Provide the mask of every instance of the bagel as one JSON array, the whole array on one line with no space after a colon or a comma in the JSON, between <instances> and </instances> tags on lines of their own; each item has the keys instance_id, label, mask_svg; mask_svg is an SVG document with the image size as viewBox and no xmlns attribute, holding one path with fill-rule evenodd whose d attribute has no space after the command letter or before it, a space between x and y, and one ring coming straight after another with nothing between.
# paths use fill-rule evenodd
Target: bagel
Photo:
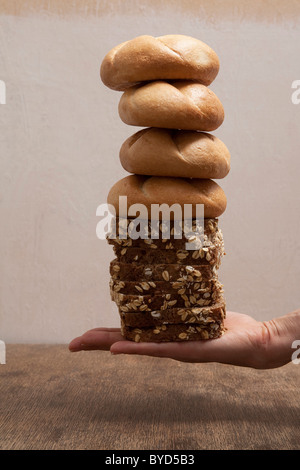
<instances>
[{"instance_id":1,"label":"bagel","mask_svg":"<svg viewBox=\"0 0 300 470\"><path fill-rule=\"evenodd\" d=\"M190 81L177 81L173 82L155 81L142 85L132 87L125 91L122 96L119 103L119 116L124 123L131 125L143 127L156 127L174 129L208 131L212 131L218 128L222 123L224 119L224 110L222 104L216 95L207 87L201 84Z\"/></svg>"},{"instance_id":2,"label":"bagel","mask_svg":"<svg viewBox=\"0 0 300 470\"><path fill-rule=\"evenodd\" d=\"M141 82L145 81L179 79L184 79L195 80L205 85L209 85L214 80L218 73L219 69L219 60L217 55L208 45L197 39L188 36L180 35L169 35L161 36L156 38L148 35L143 35L122 43L118 45L108 52L101 63L100 72L100 76L104 84L111 89L122 91Z\"/></svg>"},{"instance_id":3,"label":"bagel","mask_svg":"<svg viewBox=\"0 0 300 470\"><path fill-rule=\"evenodd\" d=\"M120 161L124 169L130 173L145 175L191 178L202 178L215 179L224 178L228 173L230 169L230 154L225 144L219 139L211 134L194 131L183 131L155 128L147 128L137 132L126 140L122 145L120 151Z\"/></svg>"},{"instance_id":4,"label":"bagel","mask_svg":"<svg viewBox=\"0 0 300 470\"><path fill-rule=\"evenodd\" d=\"M184 205L188 204L192 205L192 218L197 217L196 204L204 204L204 218L214 218L218 217L225 211L227 202L225 194L221 187L215 182L209 179L198 179L176 178L151 176L129 175L116 182L110 190L106 202L114 207L116 216L121 217L128 217L128 208L134 204L142 204L146 207L148 214L148 219L151 219L151 204L166 204L170 207L174 204L179 204L181 208L181 212L182 220L184 217ZM119 203L119 196L127 196L127 207L122 207ZM175 217L175 214L170 213L170 217Z\"/></svg>"}]
</instances>

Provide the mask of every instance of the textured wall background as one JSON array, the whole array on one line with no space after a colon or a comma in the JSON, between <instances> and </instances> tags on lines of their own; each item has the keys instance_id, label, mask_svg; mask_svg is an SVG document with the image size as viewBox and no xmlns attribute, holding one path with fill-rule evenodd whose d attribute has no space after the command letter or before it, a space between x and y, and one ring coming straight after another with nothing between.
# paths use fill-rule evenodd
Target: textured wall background
<instances>
[{"instance_id":1,"label":"textured wall background","mask_svg":"<svg viewBox=\"0 0 300 470\"><path fill-rule=\"evenodd\" d=\"M98 326L118 326L119 320L109 296L108 265L113 256L112 249L96 237L96 207L106 201L107 193L116 180L126 175L119 162L118 154L121 143L138 129L126 125L119 119L117 109L120 93L106 89L99 79L99 66L105 54L118 43L142 34L159 35L176 33L190 35L203 40L217 51L221 64L219 75L211 87L223 102L226 114L225 123L214 133L226 143L232 154L232 168L228 177L219 181L228 196L228 209L219 221L224 233L227 254L220 269L220 277L224 284L228 309L247 313L258 319L266 320L299 308L300 194L299 182L300 106L292 103L292 82L300 78L300 1L173 1L167 2L151 1L10 1L0 3L0 79L6 83L6 105L0 105L0 236L0 338L7 342L66 342L86 330Z\"/></svg>"}]
</instances>

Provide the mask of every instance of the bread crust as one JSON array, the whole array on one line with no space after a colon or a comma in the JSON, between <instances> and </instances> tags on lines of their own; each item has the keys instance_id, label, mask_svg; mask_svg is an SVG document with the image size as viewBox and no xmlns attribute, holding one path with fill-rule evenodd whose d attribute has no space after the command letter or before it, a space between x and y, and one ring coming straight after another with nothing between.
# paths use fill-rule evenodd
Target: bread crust
<instances>
[{"instance_id":1,"label":"bread crust","mask_svg":"<svg viewBox=\"0 0 300 470\"><path fill-rule=\"evenodd\" d=\"M197 217L196 204L204 204L204 214L205 218L214 218L218 217L225 211L227 202L225 193L222 189L215 181L208 179L195 179L148 176L134 175L129 175L116 182L109 192L107 202L114 206L117 216L125 218L128 214L128 207L136 203L143 204L147 209L149 219L151 216L151 204L166 204L170 207L174 204L180 204L182 211L182 217L184 217L184 204L191 204L193 218ZM126 213L120 212L119 201L119 196L127 196L127 204ZM171 217L174 215L171 211Z\"/></svg>"},{"instance_id":2,"label":"bread crust","mask_svg":"<svg viewBox=\"0 0 300 470\"><path fill-rule=\"evenodd\" d=\"M101 64L100 71L100 76L104 84L108 87L115 90L123 91L132 86L145 81L179 79L183 79L196 80L205 85L209 85L214 80L218 73L219 69L219 58L213 49L203 42L190 36L180 35L166 35L158 37L153 37L149 35L143 35L117 45L109 51L104 58Z\"/></svg>"},{"instance_id":3,"label":"bread crust","mask_svg":"<svg viewBox=\"0 0 300 470\"><path fill-rule=\"evenodd\" d=\"M157 127L161 128L206 131L212 131L216 129L223 123L224 117L224 109L222 104L214 92L207 87L199 83L184 80L171 82L161 81L154 81L143 85L132 87L124 92L119 102L118 111L121 119L125 124L143 127Z\"/></svg>"},{"instance_id":4,"label":"bread crust","mask_svg":"<svg viewBox=\"0 0 300 470\"><path fill-rule=\"evenodd\" d=\"M202 132L192 131L182 131L157 128L146 128L137 132L124 141L120 149L120 161L124 169L130 173L144 175L163 176L193 178L201 178L218 179L223 178L230 172L230 154L228 149L224 143L214 135Z\"/></svg>"}]
</instances>

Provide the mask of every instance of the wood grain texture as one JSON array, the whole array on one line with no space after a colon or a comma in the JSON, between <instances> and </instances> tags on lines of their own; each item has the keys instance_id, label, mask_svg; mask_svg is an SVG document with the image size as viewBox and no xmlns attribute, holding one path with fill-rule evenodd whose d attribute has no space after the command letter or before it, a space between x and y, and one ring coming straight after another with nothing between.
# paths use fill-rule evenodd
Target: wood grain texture
<instances>
[{"instance_id":1,"label":"wood grain texture","mask_svg":"<svg viewBox=\"0 0 300 470\"><path fill-rule=\"evenodd\" d=\"M299 398L300 366L290 364L279 369L262 371L217 364L187 364L165 359L131 356L113 356L108 352L92 352L70 353L66 345L7 345L7 364L0 367L0 449L39 450L69 449L131 450L266 449L299 449L300 435L299 429L300 411Z\"/></svg>"}]
</instances>

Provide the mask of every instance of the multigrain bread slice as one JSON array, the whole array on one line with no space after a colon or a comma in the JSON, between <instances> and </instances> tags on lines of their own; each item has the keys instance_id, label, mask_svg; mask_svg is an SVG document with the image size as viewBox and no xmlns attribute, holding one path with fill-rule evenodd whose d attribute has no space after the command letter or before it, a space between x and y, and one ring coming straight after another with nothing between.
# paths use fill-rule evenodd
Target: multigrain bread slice
<instances>
[{"instance_id":1,"label":"multigrain bread slice","mask_svg":"<svg viewBox=\"0 0 300 470\"><path fill-rule=\"evenodd\" d=\"M213 305L217 301L219 301L222 293L217 290L213 291L205 290L204 289L195 293L190 293L188 292L182 295L174 293L166 293L153 295L149 294L145 294L139 295L118 293L111 291L111 298L118 306L122 312L133 311L165 310L172 307L183 308L200 307Z\"/></svg>"},{"instance_id":2,"label":"multigrain bread slice","mask_svg":"<svg viewBox=\"0 0 300 470\"><path fill-rule=\"evenodd\" d=\"M199 250L165 250L131 247L122 247L118 245L112 247L116 256L121 263L150 264L166 264L197 265L207 264L216 266L217 269L220 266L222 257L224 254L223 248L218 246L208 247L204 247Z\"/></svg>"},{"instance_id":3,"label":"multigrain bread slice","mask_svg":"<svg viewBox=\"0 0 300 470\"><path fill-rule=\"evenodd\" d=\"M176 281L133 281L129 280L125 281L110 279L109 284L112 292L123 294L138 295L149 295L174 294L183 295L187 294L192 295L198 293L211 293L221 290L223 286L222 285L217 278L215 278L205 281L196 282L181 278L180 280ZM209 295L205 297L210 297Z\"/></svg>"},{"instance_id":4,"label":"multigrain bread slice","mask_svg":"<svg viewBox=\"0 0 300 470\"><path fill-rule=\"evenodd\" d=\"M133 229L129 229L129 234L125 236L120 235L116 235L116 232L109 232L106 237L109 244L117 246L128 247L136 247L148 249L177 250L183 249L188 250L195 250L203 247L224 245L223 234L221 230L217 229L214 233L204 234L201 225L198 233L197 231L189 232L189 234L182 234L181 231L176 232L178 234L176 239L174 235L174 229L170 229L166 232L161 233L157 226L154 233L155 234L148 234L147 231L140 227L139 222L134 221L132 224Z\"/></svg>"},{"instance_id":5,"label":"multigrain bread slice","mask_svg":"<svg viewBox=\"0 0 300 470\"><path fill-rule=\"evenodd\" d=\"M202 307L196 306L189 308L182 308L174 307L163 310L155 309L157 310L134 311L126 312L119 310L120 317L124 325L132 327L148 327L166 324L202 324L204 325L215 322L222 323L226 316L226 312L225 301L221 299L219 302L213 305Z\"/></svg>"},{"instance_id":6,"label":"multigrain bread slice","mask_svg":"<svg viewBox=\"0 0 300 470\"><path fill-rule=\"evenodd\" d=\"M107 240L109 244L118 244L125 247L130 246L145 247L154 244L159 248L168 249L180 249L186 247L190 249L201 244L205 246L212 244L223 243L223 235L221 230L218 226L218 219L201 219L197 220L193 219L187 220L155 220L112 217L109 229L106 235Z\"/></svg>"},{"instance_id":7,"label":"multigrain bread slice","mask_svg":"<svg viewBox=\"0 0 300 470\"><path fill-rule=\"evenodd\" d=\"M166 239L166 233L169 232L168 238L172 241L173 240L180 236L180 238L189 239L191 235L195 234L202 233L210 239L220 230L217 218L204 218L203 220L189 219L173 220L175 219L167 220L152 220L150 219L142 220L143 224L143 233L149 238L151 238L153 229L155 230L156 236L160 240ZM132 223L135 219L128 217L112 217L110 225L110 230L108 231L108 235L113 231L119 236L125 238L130 238L130 230ZM143 178L140 183L144 184L146 180ZM125 183L131 184L131 182L126 181Z\"/></svg>"},{"instance_id":8,"label":"multigrain bread slice","mask_svg":"<svg viewBox=\"0 0 300 470\"><path fill-rule=\"evenodd\" d=\"M137 342L172 342L193 341L213 339L219 338L225 332L224 324L221 322L216 322L205 324L194 324L190 325L186 324L167 324L146 328L131 327L127 326L121 321L121 333L125 339Z\"/></svg>"},{"instance_id":9,"label":"multigrain bread slice","mask_svg":"<svg viewBox=\"0 0 300 470\"><path fill-rule=\"evenodd\" d=\"M123 239L118 237L111 239L107 237L108 244L115 246L125 248L132 247L150 250L152 249L167 250L183 250L192 251L199 250L202 248L221 246L223 243L223 237L220 231L216 236L211 238L210 240L206 240L202 241L201 237L192 236L190 240L182 239L174 239L170 240L169 238L163 239L150 239L141 238L131 239L133 238Z\"/></svg>"},{"instance_id":10,"label":"multigrain bread slice","mask_svg":"<svg viewBox=\"0 0 300 470\"><path fill-rule=\"evenodd\" d=\"M216 267L208 264L187 265L171 264L141 264L125 263L119 262L116 258L110 262L109 272L110 270L111 279L123 281L135 281L140 282L147 281L185 281L197 283L197 282L208 281L216 277L218 272Z\"/></svg>"}]
</instances>

